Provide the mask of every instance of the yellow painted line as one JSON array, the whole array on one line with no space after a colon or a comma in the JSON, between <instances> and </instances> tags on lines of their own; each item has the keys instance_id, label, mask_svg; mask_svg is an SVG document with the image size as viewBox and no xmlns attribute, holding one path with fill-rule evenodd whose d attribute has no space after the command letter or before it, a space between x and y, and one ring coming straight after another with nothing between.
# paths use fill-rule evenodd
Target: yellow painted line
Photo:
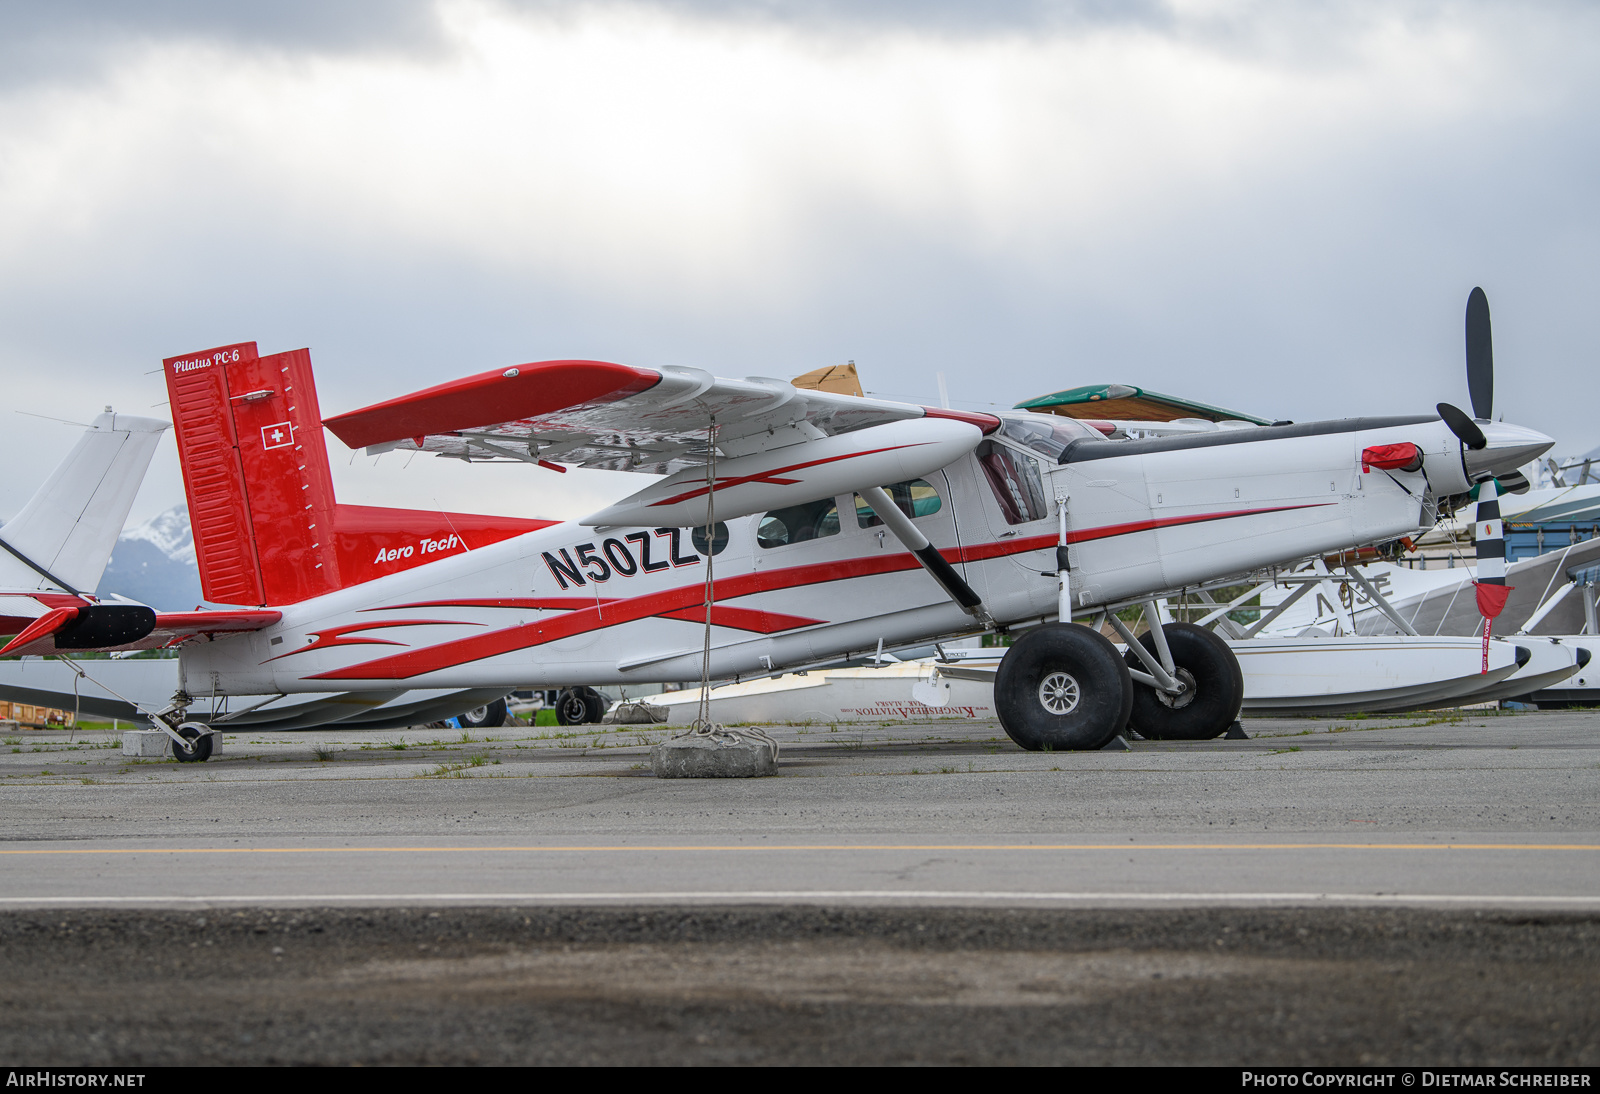
<instances>
[{"instance_id":1,"label":"yellow painted line","mask_svg":"<svg viewBox=\"0 0 1600 1094\"><path fill-rule=\"evenodd\" d=\"M1600 844L1476 843L1295 843L1202 844L975 844L655 845L444 846L356 847L103 848L0 849L0 856L13 855L310 854L462 853L477 852L520 853L578 853L611 852L688 853L698 852L891 851L1049 851L1071 852L1341 850L1391 851L1600 851Z\"/></svg>"}]
</instances>

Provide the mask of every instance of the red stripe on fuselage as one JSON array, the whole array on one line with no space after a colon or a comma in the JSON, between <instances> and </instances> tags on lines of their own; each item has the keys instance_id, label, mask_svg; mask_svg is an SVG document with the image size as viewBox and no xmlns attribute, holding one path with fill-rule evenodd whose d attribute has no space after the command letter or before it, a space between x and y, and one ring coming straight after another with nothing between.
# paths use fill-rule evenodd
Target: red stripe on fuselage
<instances>
[{"instance_id":1,"label":"red stripe on fuselage","mask_svg":"<svg viewBox=\"0 0 1600 1094\"><path fill-rule=\"evenodd\" d=\"M716 480L712 489L719 491L753 482L774 485L789 485L801 481L797 479L774 478L800 470L864 456L911 447L918 447L927 442L918 442L832 456L776 468L762 472ZM662 500L650 503L650 508L680 503L707 494L707 486L699 487Z\"/></svg>"},{"instance_id":2,"label":"red stripe on fuselage","mask_svg":"<svg viewBox=\"0 0 1600 1094\"><path fill-rule=\"evenodd\" d=\"M623 598L552 597L548 598L495 598L418 602L361 610L368 611L387 611L425 607L499 607L544 609L569 611L592 608L602 609ZM826 622L822 620L757 609L750 609L714 604L712 608L712 623L717 626L763 633L771 633ZM703 600L694 606L657 613L662 617L703 623L706 617Z\"/></svg>"},{"instance_id":3,"label":"red stripe on fuselage","mask_svg":"<svg viewBox=\"0 0 1600 1094\"><path fill-rule=\"evenodd\" d=\"M1287 511L1336 504L1330 502L1260 508L1198 515L1151 519L1073 531L1069 529L1067 537L1069 544L1088 542L1167 527L1190 525L1237 517ZM1052 534L1007 542L994 542L961 549L951 561L967 562L976 561L1034 550L1048 549L1057 545L1058 536Z\"/></svg>"},{"instance_id":4,"label":"red stripe on fuselage","mask_svg":"<svg viewBox=\"0 0 1600 1094\"><path fill-rule=\"evenodd\" d=\"M311 632L315 639L311 643L268 659L272 661L312 651L351 645L374 644L405 645L406 643L385 639L348 637L355 632L397 627L440 625L451 626L483 626L484 624L447 620L424 619L420 620L405 620L377 621L343 625Z\"/></svg>"},{"instance_id":5,"label":"red stripe on fuselage","mask_svg":"<svg viewBox=\"0 0 1600 1094\"><path fill-rule=\"evenodd\" d=\"M405 679L556 641L592 630L659 616L693 618L691 612L704 612L704 585L697 584L631 598L599 602L584 598L582 607L550 620L542 620L313 675L307 679ZM909 552L870 558L855 558L742 574L715 582L714 600L721 601L778 590L917 569L921 564ZM1334 504L1316 503L1137 521L1068 533L1069 542L1084 542L1174 526ZM1058 537L1048 535L940 552L952 563L965 563L1055 547ZM437 601L383 608L484 604L488 606L533 606L547 601L490 600L479 601ZM565 602L579 598L556 598Z\"/></svg>"}]
</instances>

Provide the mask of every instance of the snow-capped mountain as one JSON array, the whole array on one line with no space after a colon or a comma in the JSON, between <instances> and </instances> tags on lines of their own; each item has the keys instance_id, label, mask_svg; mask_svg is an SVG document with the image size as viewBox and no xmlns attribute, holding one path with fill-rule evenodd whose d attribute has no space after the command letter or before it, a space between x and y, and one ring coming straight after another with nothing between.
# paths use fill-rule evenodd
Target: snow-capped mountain
<instances>
[{"instance_id":1,"label":"snow-capped mountain","mask_svg":"<svg viewBox=\"0 0 1600 1094\"><path fill-rule=\"evenodd\" d=\"M141 540L149 542L170 559L192 565L196 565L196 552L186 506L181 503L133 528L123 530L118 544Z\"/></svg>"},{"instance_id":2,"label":"snow-capped mountain","mask_svg":"<svg viewBox=\"0 0 1600 1094\"><path fill-rule=\"evenodd\" d=\"M193 610L202 600L194 543L186 506L179 504L136 527L125 530L120 536L96 592L102 597L118 594L165 611Z\"/></svg>"}]
</instances>

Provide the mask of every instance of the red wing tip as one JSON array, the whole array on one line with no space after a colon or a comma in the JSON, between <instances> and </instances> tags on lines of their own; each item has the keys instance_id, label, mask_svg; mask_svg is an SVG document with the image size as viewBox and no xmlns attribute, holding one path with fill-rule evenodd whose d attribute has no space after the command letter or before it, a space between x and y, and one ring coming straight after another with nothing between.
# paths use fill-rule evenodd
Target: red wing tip
<instances>
[{"instance_id":1,"label":"red wing tip","mask_svg":"<svg viewBox=\"0 0 1600 1094\"><path fill-rule=\"evenodd\" d=\"M579 359L560 359L523 364L479 373L322 420L324 425L349 447L356 448L530 418L583 404L610 402L647 390L660 381L661 373L610 362Z\"/></svg>"}]
</instances>

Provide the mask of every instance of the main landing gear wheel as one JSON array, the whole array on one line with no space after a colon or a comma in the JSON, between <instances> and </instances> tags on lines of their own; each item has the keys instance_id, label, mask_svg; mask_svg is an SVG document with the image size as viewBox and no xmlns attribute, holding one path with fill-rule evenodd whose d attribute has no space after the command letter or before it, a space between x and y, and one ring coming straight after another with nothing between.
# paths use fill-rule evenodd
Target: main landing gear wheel
<instances>
[{"instance_id":1,"label":"main landing gear wheel","mask_svg":"<svg viewBox=\"0 0 1600 1094\"><path fill-rule=\"evenodd\" d=\"M556 708L557 724L564 725L594 724L601 721L605 711L605 701L592 687L583 687L563 690L558 697Z\"/></svg>"},{"instance_id":2,"label":"main landing gear wheel","mask_svg":"<svg viewBox=\"0 0 1600 1094\"><path fill-rule=\"evenodd\" d=\"M211 756L213 747L212 735L202 723L184 723L175 731L189 743L188 747L180 746L176 741L172 742L172 751L175 759L179 762L203 762Z\"/></svg>"},{"instance_id":3,"label":"main landing gear wheel","mask_svg":"<svg viewBox=\"0 0 1600 1094\"><path fill-rule=\"evenodd\" d=\"M508 712L507 700L501 699L489 704L461 714L458 719L462 729L482 729L499 727L507 724Z\"/></svg>"},{"instance_id":4,"label":"main landing gear wheel","mask_svg":"<svg viewBox=\"0 0 1600 1094\"><path fill-rule=\"evenodd\" d=\"M1168 623L1163 630L1179 679L1188 686L1184 692L1175 696L1143 684L1134 684L1130 726L1145 738L1172 740L1209 740L1221 735L1237 718L1242 704L1243 690L1242 672L1235 654L1222 638L1211 631L1187 622ZM1130 651L1124 655L1127 667L1144 670L1136 654ZM1154 656L1157 648L1149 632L1140 639L1141 645Z\"/></svg>"},{"instance_id":5,"label":"main landing gear wheel","mask_svg":"<svg viewBox=\"0 0 1600 1094\"><path fill-rule=\"evenodd\" d=\"M1127 668L1112 645L1102 634L1081 625L1056 623L1038 627L1019 638L1000 663L995 682L995 702L1001 723L1012 740L1026 750L1094 750L1102 747L1127 726L1133 690Z\"/></svg>"}]
</instances>

